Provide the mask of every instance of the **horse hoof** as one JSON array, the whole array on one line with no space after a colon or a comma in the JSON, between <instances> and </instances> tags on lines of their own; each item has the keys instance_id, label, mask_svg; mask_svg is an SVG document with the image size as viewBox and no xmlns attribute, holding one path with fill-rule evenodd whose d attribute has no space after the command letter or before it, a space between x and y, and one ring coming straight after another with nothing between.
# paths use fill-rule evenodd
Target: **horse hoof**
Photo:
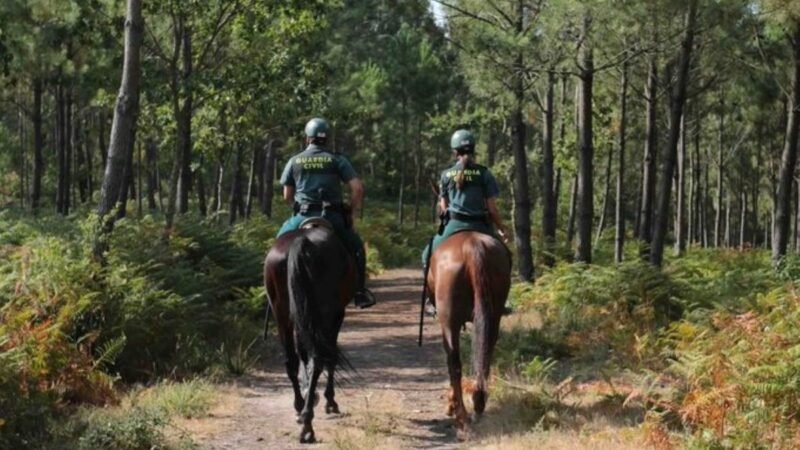
<instances>
[{"instance_id":1,"label":"horse hoof","mask_svg":"<svg viewBox=\"0 0 800 450\"><path fill-rule=\"evenodd\" d=\"M338 405L339 404L334 403L326 405L325 410L326 414L340 414L340 411Z\"/></svg>"},{"instance_id":2,"label":"horse hoof","mask_svg":"<svg viewBox=\"0 0 800 450\"><path fill-rule=\"evenodd\" d=\"M316 443L316 441L315 436L313 431L309 431L311 432L304 432L301 434L300 441L301 444L311 444Z\"/></svg>"},{"instance_id":3,"label":"horse hoof","mask_svg":"<svg viewBox=\"0 0 800 450\"><path fill-rule=\"evenodd\" d=\"M470 422L473 423L478 423L482 417L482 414L477 412L474 412L470 417Z\"/></svg>"},{"instance_id":4,"label":"horse hoof","mask_svg":"<svg viewBox=\"0 0 800 450\"><path fill-rule=\"evenodd\" d=\"M456 434L457 439L462 442L468 440L470 436L470 434L469 430L465 427L462 427L457 429Z\"/></svg>"}]
</instances>

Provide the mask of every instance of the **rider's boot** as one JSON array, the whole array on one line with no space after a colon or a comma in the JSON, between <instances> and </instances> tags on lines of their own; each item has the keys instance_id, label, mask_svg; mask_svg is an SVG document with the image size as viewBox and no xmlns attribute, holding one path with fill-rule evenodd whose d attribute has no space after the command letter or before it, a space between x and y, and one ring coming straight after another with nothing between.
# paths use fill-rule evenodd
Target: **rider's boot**
<instances>
[{"instance_id":1,"label":"rider's boot","mask_svg":"<svg viewBox=\"0 0 800 450\"><path fill-rule=\"evenodd\" d=\"M376 300L372 292L367 289L365 285L366 283L366 258L363 250L359 250L355 255L356 263L357 267L358 283L357 289L354 296L354 300L355 306L362 309L371 307L376 304Z\"/></svg>"}]
</instances>

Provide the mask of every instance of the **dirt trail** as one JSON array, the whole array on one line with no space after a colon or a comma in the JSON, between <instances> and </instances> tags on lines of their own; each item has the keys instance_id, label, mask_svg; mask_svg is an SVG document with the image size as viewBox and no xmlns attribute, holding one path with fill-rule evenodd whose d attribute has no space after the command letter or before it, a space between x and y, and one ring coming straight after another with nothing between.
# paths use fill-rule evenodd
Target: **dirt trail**
<instances>
[{"instance_id":1,"label":"dirt trail","mask_svg":"<svg viewBox=\"0 0 800 450\"><path fill-rule=\"evenodd\" d=\"M186 424L187 430L203 449L361 448L371 446L407 448L455 448L459 446L449 419L444 414L447 376L438 323L426 316L423 348L416 346L421 275L414 270L392 270L373 280L371 284L380 304L368 310L348 309L339 343L358 373L357 377L337 388L337 399L343 414L336 416L326 416L322 401L315 410L316 417L314 422L318 445L302 446L297 443L299 428L294 419L291 390L279 354L271 355L265 363L263 370L227 388L221 388L222 400L209 417Z\"/></svg>"}]
</instances>

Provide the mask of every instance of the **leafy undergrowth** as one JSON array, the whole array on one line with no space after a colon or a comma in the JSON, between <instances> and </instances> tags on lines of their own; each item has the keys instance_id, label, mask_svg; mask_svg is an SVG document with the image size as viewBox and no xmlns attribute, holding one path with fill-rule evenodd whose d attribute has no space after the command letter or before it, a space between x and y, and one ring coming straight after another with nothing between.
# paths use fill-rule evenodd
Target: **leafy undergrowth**
<instances>
[{"instance_id":1,"label":"leafy undergrowth","mask_svg":"<svg viewBox=\"0 0 800 450\"><path fill-rule=\"evenodd\" d=\"M132 382L151 383L164 378L181 379L199 374L225 372L226 360L241 358L239 342L251 342L257 336L264 309L264 299L261 281L262 241L246 238L240 229L227 230L198 220L181 221L166 240L161 221L148 216L140 220L120 220L112 238L105 268L89 258L93 218L68 220L46 217L37 220L25 219L8 212L0 214L0 413L0 448L34 448L37 442L46 442L52 433L40 424L70 415L79 405L114 405L120 403L120 387ZM143 423L129 424L135 433L147 424L158 424L159 415L142 415Z\"/></svg>"},{"instance_id":2,"label":"leafy undergrowth","mask_svg":"<svg viewBox=\"0 0 800 450\"><path fill-rule=\"evenodd\" d=\"M285 205L277 205L274 220L257 215L230 228L222 217L201 218L193 215L182 216L168 235L164 230L163 217L149 215L118 221L111 237L105 267L92 260L90 251L96 218L86 209L66 218L43 214L35 219L22 211L0 210L0 448L34 448L52 440L54 431L40 424L64 422L83 406L110 407L125 399L121 392L133 383L153 384L165 380L191 379L197 375L241 375L254 368L265 349L257 337L262 332L265 302L262 275L263 256L272 243L284 216L289 215ZM378 273L388 266L416 263L431 226L396 226L394 216L377 205L357 224L368 245L369 272ZM163 425L163 414L148 410L128 421L122 416L108 420L131 432L131 439L161 439L146 433ZM100 447L114 448L99 441L90 441Z\"/></svg>"},{"instance_id":3,"label":"leafy undergrowth","mask_svg":"<svg viewBox=\"0 0 800 450\"><path fill-rule=\"evenodd\" d=\"M594 436L596 424L625 414L626 422L611 428L636 435L632 441L615 446L599 441L592 448L624 448L629 445L659 448L797 448L800 444L800 423L795 413L800 407L800 329L800 297L793 288L800 275L797 259L788 259L777 273L771 266L766 251L717 251L693 249L683 258L670 260L662 272L636 261L609 266L562 264L543 275L535 285L515 285L511 297L521 315L536 316L535 325L516 324L504 327L495 356L496 385L514 385L510 396L500 390L497 411L512 411L501 423L516 425L512 440L498 436L483 443L487 446L519 447L544 445L543 436L572 435L565 440L580 448L578 437ZM602 396L605 406L599 419L586 421L577 405L591 403L591 396ZM582 386L578 393L554 398L545 390L531 388L545 383L554 386Z\"/></svg>"}]
</instances>

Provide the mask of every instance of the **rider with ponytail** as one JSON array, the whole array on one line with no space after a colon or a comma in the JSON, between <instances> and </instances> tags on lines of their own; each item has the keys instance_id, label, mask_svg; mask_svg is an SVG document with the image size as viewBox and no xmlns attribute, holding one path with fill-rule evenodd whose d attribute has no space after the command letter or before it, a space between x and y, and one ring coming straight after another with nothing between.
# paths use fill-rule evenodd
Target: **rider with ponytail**
<instances>
[{"instance_id":1,"label":"rider with ponytail","mask_svg":"<svg viewBox=\"0 0 800 450\"><path fill-rule=\"evenodd\" d=\"M450 144L456 163L442 173L439 189L439 206L446 224L443 230L433 238L432 245L433 251L448 237L460 231L477 231L497 237L506 238L507 230L497 209L496 200L499 194L499 189L495 178L489 169L475 162L475 137L469 130L459 129L452 136ZM427 265L432 249L427 247L423 253L423 264Z\"/></svg>"}]
</instances>

